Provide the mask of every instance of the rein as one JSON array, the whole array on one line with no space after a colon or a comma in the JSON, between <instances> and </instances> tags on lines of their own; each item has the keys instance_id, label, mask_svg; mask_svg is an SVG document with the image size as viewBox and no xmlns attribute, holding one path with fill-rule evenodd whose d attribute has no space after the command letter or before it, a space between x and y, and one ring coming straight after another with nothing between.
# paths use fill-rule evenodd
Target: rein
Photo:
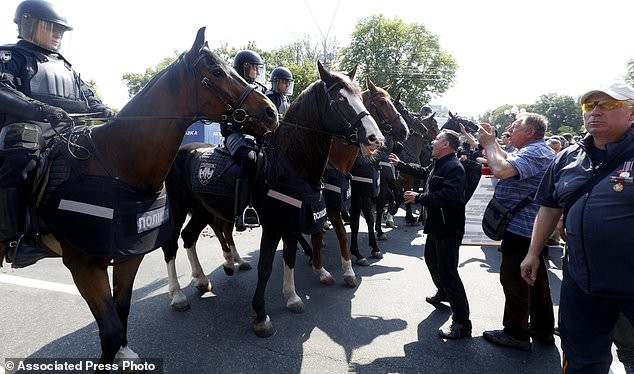
<instances>
[{"instance_id":1,"label":"rein","mask_svg":"<svg viewBox=\"0 0 634 374\"><path fill-rule=\"evenodd\" d=\"M381 121L379 125L381 132L385 135L390 134L393 129L392 123L393 123L403 116L397 112L394 116L387 120L385 118L382 113L378 109L374 100L375 97L379 96L379 93L374 93L368 90L369 94L369 99L371 107L377 115Z\"/></svg>"}]
</instances>

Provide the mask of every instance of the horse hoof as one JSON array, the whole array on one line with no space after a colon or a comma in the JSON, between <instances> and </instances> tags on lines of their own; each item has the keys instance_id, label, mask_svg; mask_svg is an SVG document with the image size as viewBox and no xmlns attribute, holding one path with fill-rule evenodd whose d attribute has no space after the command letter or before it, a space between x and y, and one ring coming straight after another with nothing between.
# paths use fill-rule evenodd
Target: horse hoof
<instances>
[{"instance_id":1,"label":"horse hoof","mask_svg":"<svg viewBox=\"0 0 634 374\"><path fill-rule=\"evenodd\" d=\"M235 275L234 274L235 269L233 267L229 267L223 266L224 271L226 275L231 276Z\"/></svg>"},{"instance_id":2,"label":"horse hoof","mask_svg":"<svg viewBox=\"0 0 634 374\"><path fill-rule=\"evenodd\" d=\"M240 270L251 270L252 268L251 264L249 262L245 262L241 264L240 264L238 268Z\"/></svg>"},{"instance_id":3,"label":"horse hoof","mask_svg":"<svg viewBox=\"0 0 634 374\"><path fill-rule=\"evenodd\" d=\"M179 312L183 312L188 311L191 307L187 300L183 301L185 302L176 303L172 303L171 306L173 310Z\"/></svg>"},{"instance_id":4,"label":"horse hoof","mask_svg":"<svg viewBox=\"0 0 634 374\"><path fill-rule=\"evenodd\" d=\"M292 303L288 305L287 304L287 309L288 309L292 312L297 314L304 313L305 309L304 308L304 303L301 301L297 301L299 302Z\"/></svg>"},{"instance_id":5,"label":"horse hoof","mask_svg":"<svg viewBox=\"0 0 634 374\"><path fill-rule=\"evenodd\" d=\"M381 240L386 240L388 239L385 233L382 233L376 237L378 238L376 239Z\"/></svg>"},{"instance_id":6,"label":"horse hoof","mask_svg":"<svg viewBox=\"0 0 634 374\"><path fill-rule=\"evenodd\" d=\"M387 221L386 223L386 227L392 228L395 229L396 227L395 223L392 221Z\"/></svg>"},{"instance_id":7,"label":"horse hoof","mask_svg":"<svg viewBox=\"0 0 634 374\"><path fill-rule=\"evenodd\" d=\"M213 287L210 281L205 284L200 284L196 286L196 287L200 293L205 294L203 293L211 292L213 291Z\"/></svg>"},{"instance_id":8,"label":"horse hoof","mask_svg":"<svg viewBox=\"0 0 634 374\"><path fill-rule=\"evenodd\" d=\"M357 287L357 281L355 276L344 276L344 282L346 286L352 288Z\"/></svg>"},{"instance_id":9,"label":"horse hoof","mask_svg":"<svg viewBox=\"0 0 634 374\"><path fill-rule=\"evenodd\" d=\"M320 279L320 283L324 284L325 285L331 285L335 284L335 281L333 277L331 276Z\"/></svg>"},{"instance_id":10,"label":"horse hoof","mask_svg":"<svg viewBox=\"0 0 634 374\"><path fill-rule=\"evenodd\" d=\"M253 325L254 332L258 337L265 338L272 336L274 334L274 330L271 322L269 317L267 316L265 321L260 321L254 320Z\"/></svg>"},{"instance_id":11,"label":"horse hoof","mask_svg":"<svg viewBox=\"0 0 634 374\"><path fill-rule=\"evenodd\" d=\"M372 257L376 259L382 259L383 257L383 253L382 255L381 251L374 251L372 252L371 253Z\"/></svg>"},{"instance_id":12,"label":"horse hoof","mask_svg":"<svg viewBox=\"0 0 634 374\"><path fill-rule=\"evenodd\" d=\"M370 265L369 261L366 258L362 257L364 258L360 258L355 261L355 264L359 266L368 266Z\"/></svg>"}]
</instances>

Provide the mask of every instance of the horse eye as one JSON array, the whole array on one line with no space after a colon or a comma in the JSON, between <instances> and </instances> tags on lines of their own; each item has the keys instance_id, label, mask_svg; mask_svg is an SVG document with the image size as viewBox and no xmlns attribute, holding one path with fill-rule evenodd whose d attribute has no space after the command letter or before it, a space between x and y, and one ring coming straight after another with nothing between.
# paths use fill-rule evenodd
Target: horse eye
<instances>
[{"instance_id":1,"label":"horse eye","mask_svg":"<svg viewBox=\"0 0 634 374\"><path fill-rule=\"evenodd\" d=\"M224 71L221 69L220 68L216 68L211 71L212 75L217 78L224 76Z\"/></svg>"},{"instance_id":2,"label":"horse eye","mask_svg":"<svg viewBox=\"0 0 634 374\"><path fill-rule=\"evenodd\" d=\"M338 101L343 102L347 101L346 100L345 96L341 95L338 96Z\"/></svg>"}]
</instances>

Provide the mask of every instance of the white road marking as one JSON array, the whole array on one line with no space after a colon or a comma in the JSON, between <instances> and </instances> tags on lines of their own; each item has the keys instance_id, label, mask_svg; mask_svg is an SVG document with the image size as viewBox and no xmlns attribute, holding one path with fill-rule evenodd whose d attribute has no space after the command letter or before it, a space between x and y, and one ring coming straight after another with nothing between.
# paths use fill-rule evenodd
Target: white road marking
<instances>
[{"instance_id":1,"label":"white road marking","mask_svg":"<svg viewBox=\"0 0 634 374\"><path fill-rule=\"evenodd\" d=\"M0 274L0 283L12 284L15 285L40 289L60 292L75 295L80 295L80 294L75 285L70 285L34 279L4 274Z\"/></svg>"}]
</instances>

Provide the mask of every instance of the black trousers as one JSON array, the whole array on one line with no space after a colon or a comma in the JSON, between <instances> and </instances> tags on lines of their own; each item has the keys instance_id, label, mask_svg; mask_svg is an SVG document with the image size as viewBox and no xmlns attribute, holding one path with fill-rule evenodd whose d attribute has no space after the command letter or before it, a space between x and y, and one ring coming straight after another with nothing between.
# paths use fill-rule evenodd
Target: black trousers
<instances>
[{"instance_id":1,"label":"black trousers","mask_svg":"<svg viewBox=\"0 0 634 374\"><path fill-rule=\"evenodd\" d=\"M542 335L552 335L554 328L554 313L547 272L544 260L540 255L540 264L534 287L529 286L521 276L520 264L528 252L530 238L517 235L506 231L501 242L502 260L500 271L500 280L505 296L505 304L503 322L505 332L520 340L529 340L530 336L528 329L529 319L533 330Z\"/></svg>"},{"instance_id":2,"label":"black trousers","mask_svg":"<svg viewBox=\"0 0 634 374\"><path fill-rule=\"evenodd\" d=\"M433 281L438 290L439 294L446 296L452 309L453 313L452 320L470 328L473 327L469 318L470 311L465 289L458 272L459 250L464 231L454 236L441 237L430 234L427 235L424 254L426 263Z\"/></svg>"}]
</instances>

